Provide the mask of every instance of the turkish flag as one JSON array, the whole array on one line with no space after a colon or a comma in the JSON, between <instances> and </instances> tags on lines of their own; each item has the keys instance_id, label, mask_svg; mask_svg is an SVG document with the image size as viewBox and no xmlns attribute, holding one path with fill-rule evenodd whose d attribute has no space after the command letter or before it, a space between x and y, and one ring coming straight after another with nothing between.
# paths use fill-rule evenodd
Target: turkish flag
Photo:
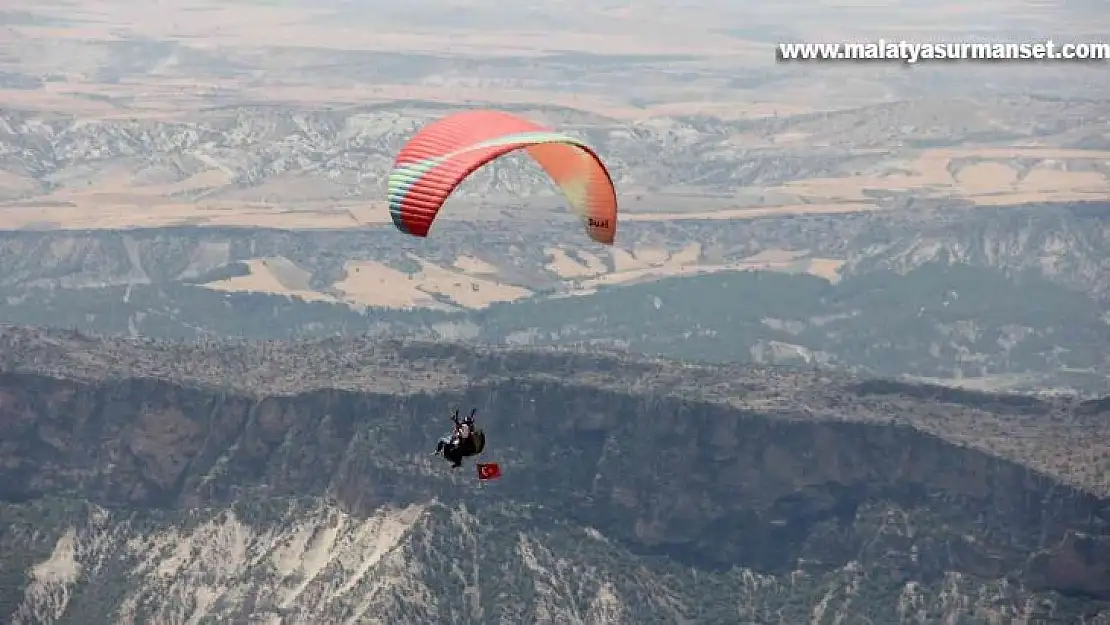
<instances>
[{"instance_id":1,"label":"turkish flag","mask_svg":"<svg viewBox=\"0 0 1110 625\"><path fill-rule=\"evenodd\" d=\"M483 480L496 479L501 477L501 471L499 463L476 463L477 473L478 480Z\"/></svg>"}]
</instances>

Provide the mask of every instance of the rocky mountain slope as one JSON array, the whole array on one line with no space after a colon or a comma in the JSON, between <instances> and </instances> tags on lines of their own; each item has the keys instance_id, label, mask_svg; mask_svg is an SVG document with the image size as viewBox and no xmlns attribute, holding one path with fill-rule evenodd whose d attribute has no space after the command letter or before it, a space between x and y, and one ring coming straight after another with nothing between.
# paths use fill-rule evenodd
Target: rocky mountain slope
<instances>
[{"instance_id":1,"label":"rocky mountain slope","mask_svg":"<svg viewBox=\"0 0 1110 625\"><path fill-rule=\"evenodd\" d=\"M696 218L624 223L619 243L610 249L584 248L570 225L525 221L482 232L466 222L448 220L437 230L435 240L417 247L388 227L324 231L227 228L159 228L118 231L0 231L0 260L5 267L0 286L10 292L182 283L207 286L225 292L270 292L294 294L303 299L364 306L403 307L400 301L375 300L352 284L356 273L412 281L426 298L403 304L408 308L473 309L543 294L579 294L602 287L649 281L670 275L758 268L819 275L833 280L882 269L904 274L928 263L961 264L1018 273L1030 271L1105 301L1110 292L1110 203L1035 204L994 209L942 210L925 202L918 211L805 216L769 216L757 219L715 220ZM229 285L227 279L259 272L262 261L268 261L272 283ZM458 290L443 284L450 277L478 287ZM500 297L497 290L506 286L524 291ZM489 298L472 295L488 289Z\"/></svg>"},{"instance_id":2,"label":"rocky mountain slope","mask_svg":"<svg viewBox=\"0 0 1110 625\"><path fill-rule=\"evenodd\" d=\"M145 117L88 119L43 112L0 109L0 255L0 322L51 325L98 333L183 338L234 336L265 339L379 333L418 338L512 343L603 344L674 356L776 363L824 362L871 374L964 381L992 388L1057 388L1105 393L1105 313L1110 292L1106 106L1093 95L1087 99L1006 96L971 100L934 97L816 113L743 119L668 115L631 119L545 105L513 109L582 136L601 151L615 174L622 201L621 236L613 249L588 248L544 175L521 159L510 158L483 169L457 191L431 239L416 242L383 224L382 185L393 154L418 126L456 108L418 101L314 110L291 104L212 107L160 121ZM778 294L682 286L714 314L670 314L675 282L642 288L660 280L751 269L804 277L780 282ZM954 313L943 285L922 275L953 275L969 267L976 279L959 281L962 317ZM898 321L876 321L877 291L898 290ZM781 303L755 319L752 301ZM742 309L740 322L725 324L719 311ZM609 324L623 310L643 310L639 318ZM1012 304L994 314L992 299ZM713 348L691 353L698 339Z\"/></svg>"},{"instance_id":3,"label":"rocky mountain slope","mask_svg":"<svg viewBox=\"0 0 1110 625\"><path fill-rule=\"evenodd\" d=\"M768 272L729 273L669 279L581 296L494 306L473 318L480 340L521 344L580 344L617 346L635 352L668 355L705 361L834 366L862 372L951 380L960 384L999 384L1036 391L1052 388L1076 388L1092 393L1109 393L1110 360L1105 352L1110 324L1105 307L1096 300L1033 275L1014 275L962 265L928 264L905 275L883 270L848 278L834 285L812 276L785 276Z\"/></svg>"},{"instance_id":4,"label":"rocky mountain slope","mask_svg":"<svg viewBox=\"0 0 1110 625\"><path fill-rule=\"evenodd\" d=\"M6 200L35 198L63 189L78 190L111 177L118 191L134 186L178 184L205 172L222 174L170 195L180 201L265 199L286 204L299 200L356 198L379 199L394 154L419 126L459 108L430 102L398 102L389 104L324 110L275 105L217 107L178 122L137 119L86 120L71 116L0 108L0 170L24 183L6 185ZM621 191L734 196L738 189L774 187L790 181L898 172L922 147L1036 145L1104 151L1108 121L1104 102L1021 97L1001 97L984 100L948 99L892 103L834 112L736 121L698 116L657 117L634 123L563 107L498 106L579 135L605 155ZM459 190L460 197L518 198L555 193L541 171L520 157L482 169ZM1000 155L967 156L952 165L957 174L964 166L997 159L1018 167L1020 181L1045 158L1023 159L1019 151ZM300 178L312 181L312 189L296 185L277 197L263 183ZM1080 158L1080 169L1106 173L1097 152L1088 157L1056 155L1056 160ZM892 159L880 149L894 149L898 158Z\"/></svg>"},{"instance_id":5,"label":"rocky mountain slope","mask_svg":"<svg viewBox=\"0 0 1110 625\"><path fill-rule=\"evenodd\" d=\"M399 622L676 623L771 622L977 623L1110 623L1110 513L1105 444L1108 402L998 396L861 379L828 372L699 365L578 351L475 348L446 344L334 339L312 343L174 344L8 328L0 334L0 515L0 606L14 623L161 622L374 623ZM478 405L491 442L487 456L504 464L505 478L480 487L469 472L453 473L427 454L448 405Z\"/></svg>"},{"instance_id":6,"label":"rocky mountain slope","mask_svg":"<svg viewBox=\"0 0 1110 625\"><path fill-rule=\"evenodd\" d=\"M0 322L48 325L99 333L177 338L214 337L287 338L370 332L429 339L478 340L489 343L600 344L685 358L788 364L819 362L879 375L971 380L996 388L1059 387L1105 394L1110 365L1105 359L1110 288L1110 213L1106 204L1064 204L964 211L908 212L732 221L631 222L624 227L620 245L608 251L585 250L571 243L564 226L529 223L493 236L456 222L446 224L432 245L412 248L408 240L387 229L294 232L257 229L176 228L108 232L0 232Z\"/></svg>"}]
</instances>

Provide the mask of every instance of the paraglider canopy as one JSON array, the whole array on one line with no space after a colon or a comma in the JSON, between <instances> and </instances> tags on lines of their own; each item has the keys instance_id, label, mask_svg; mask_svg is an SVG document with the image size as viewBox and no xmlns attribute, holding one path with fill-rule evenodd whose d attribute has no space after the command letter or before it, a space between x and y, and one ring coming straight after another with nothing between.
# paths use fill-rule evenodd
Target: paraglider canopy
<instances>
[{"instance_id":1,"label":"paraglider canopy","mask_svg":"<svg viewBox=\"0 0 1110 625\"><path fill-rule=\"evenodd\" d=\"M615 188L608 170L594 150L575 137L549 129L517 116L495 110L473 110L453 114L425 126L403 146L396 158L388 182L388 204L393 223L403 233L426 238L443 204L460 183L475 171L493 160L517 150L526 151L557 184L575 211L580 215L588 237L600 243L610 245L615 241L618 208Z\"/></svg>"}]
</instances>

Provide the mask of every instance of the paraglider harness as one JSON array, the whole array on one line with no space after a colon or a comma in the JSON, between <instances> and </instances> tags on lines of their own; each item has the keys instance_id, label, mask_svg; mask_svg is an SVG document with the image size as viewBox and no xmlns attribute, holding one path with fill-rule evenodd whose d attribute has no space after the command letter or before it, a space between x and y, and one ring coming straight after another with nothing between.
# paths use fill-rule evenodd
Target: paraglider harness
<instances>
[{"instance_id":1,"label":"paraglider harness","mask_svg":"<svg viewBox=\"0 0 1110 625\"><path fill-rule=\"evenodd\" d=\"M464 458L481 454L484 450L485 444L485 436L483 431L476 428L474 424L474 417L477 409L472 409L470 415L460 422L459 415L460 410L456 409L452 418L454 426L451 436L439 441L436 452L452 462L452 466L456 468L460 466ZM469 431L467 438L461 438L459 434L463 424L468 425Z\"/></svg>"}]
</instances>

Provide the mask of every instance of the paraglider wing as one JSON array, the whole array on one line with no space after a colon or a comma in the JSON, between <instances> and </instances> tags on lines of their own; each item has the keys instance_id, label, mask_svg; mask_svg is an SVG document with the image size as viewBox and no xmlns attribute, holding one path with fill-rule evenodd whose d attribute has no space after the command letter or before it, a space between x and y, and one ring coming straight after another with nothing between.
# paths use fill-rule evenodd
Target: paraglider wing
<instances>
[{"instance_id":1,"label":"paraglider wing","mask_svg":"<svg viewBox=\"0 0 1110 625\"><path fill-rule=\"evenodd\" d=\"M443 204L456 187L474 171L493 160L516 150L524 149L557 184L571 205L581 216L588 235L598 243L613 244L617 223L617 203L615 190L609 172L593 150L576 138L548 129L516 116L498 111L477 110L458 113L428 124L405 144L396 158L388 183L388 203L393 222L398 229L413 236L426 237Z\"/></svg>"}]
</instances>

